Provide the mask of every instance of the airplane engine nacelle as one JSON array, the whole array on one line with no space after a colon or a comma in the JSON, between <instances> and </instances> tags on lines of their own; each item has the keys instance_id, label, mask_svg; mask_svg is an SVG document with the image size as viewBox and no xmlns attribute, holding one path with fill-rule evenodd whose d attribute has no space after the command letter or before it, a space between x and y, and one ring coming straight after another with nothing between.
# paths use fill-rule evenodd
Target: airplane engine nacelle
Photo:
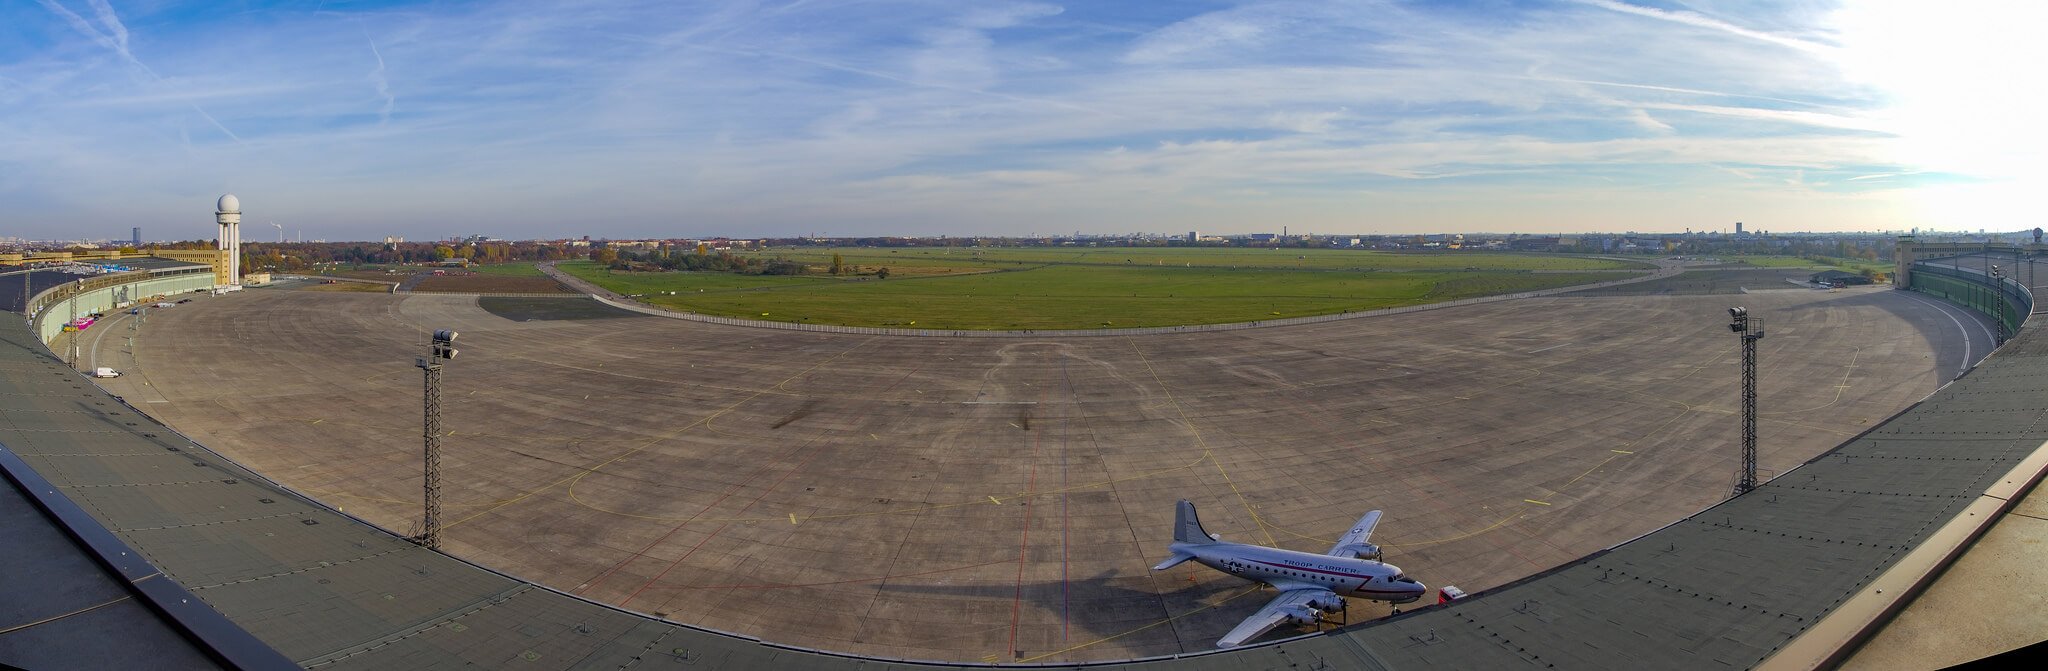
<instances>
[{"instance_id":1,"label":"airplane engine nacelle","mask_svg":"<svg viewBox=\"0 0 2048 671\"><path fill-rule=\"evenodd\" d=\"M1381 561L1383 557L1382 549L1377 546L1369 543L1364 543L1359 545L1356 549L1357 556L1360 558L1375 561Z\"/></svg>"},{"instance_id":2,"label":"airplane engine nacelle","mask_svg":"<svg viewBox=\"0 0 2048 671\"><path fill-rule=\"evenodd\" d=\"M1344 611L1346 607L1345 603L1342 597L1333 596L1326 599L1317 599L1306 602L1306 605L1324 613L1335 614Z\"/></svg>"},{"instance_id":3,"label":"airplane engine nacelle","mask_svg":"<svg viewBox=\"0 0 2048 671\"><path fill-rule=\"evenodd\" d=\"M1286 616L1289 622L1296 625L1315 625L1322 620L1321 613L1315 608L1297 606L1286 609Z\"/></svg>"}]
</instances>

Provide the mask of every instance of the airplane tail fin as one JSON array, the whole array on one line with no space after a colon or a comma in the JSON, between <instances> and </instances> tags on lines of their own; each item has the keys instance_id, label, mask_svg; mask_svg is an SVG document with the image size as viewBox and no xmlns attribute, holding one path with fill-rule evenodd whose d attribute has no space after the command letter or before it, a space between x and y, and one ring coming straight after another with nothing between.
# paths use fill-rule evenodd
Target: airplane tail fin
<instances>
[{"instance_id":1,"label":"airplane tail fin","mask_svg":"<svg viewBox=\"0 0 2048 671\"><path fill-rule=\"evenodd\" d=\"M1215 538L1205 531L1200 522L1194 504L1187 500L1181 499L1178 504L1175 525L1174 541L1183 543L1204 544L1218 542Z\"/></svg>"}]
</instances>

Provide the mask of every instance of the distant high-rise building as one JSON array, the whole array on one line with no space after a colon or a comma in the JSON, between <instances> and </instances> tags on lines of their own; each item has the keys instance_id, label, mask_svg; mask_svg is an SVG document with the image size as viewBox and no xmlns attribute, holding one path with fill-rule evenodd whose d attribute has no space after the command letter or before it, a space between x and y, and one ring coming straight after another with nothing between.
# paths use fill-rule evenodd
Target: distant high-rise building
<instances>
[{"instance_id":1,"label":"distant high-rise building","mask_svg":"<svg viewBox=\"0 0 2048 671\"><path fill-rule=\"evenodd\" d=\"M132 227L132 245L139 248L143 244L142 235L139 227Z\"/></svg>"},{"instance_id":2,"label":"distant high-rise building","mask_svg":"<svg viewBox=\"0 0 2048 671\"><path fill-rule=\"evenodd\" d=\"M1735 235L1739 237L1744 234L1744 226L1742 222L1736 222L1735 227Z\"/></svg>"},{"instance_id":3,"label":"distant high-rise building","mask_svg":"<svg viewBox=\"0 0 2048 671\"><path fill-rule=\"evenodd\" d=\"M1200 238L1200 235L1198 231L1190 231L1187 235L1187 242L1192 243L1198 242Z\"/></svg>"}]
</instances>

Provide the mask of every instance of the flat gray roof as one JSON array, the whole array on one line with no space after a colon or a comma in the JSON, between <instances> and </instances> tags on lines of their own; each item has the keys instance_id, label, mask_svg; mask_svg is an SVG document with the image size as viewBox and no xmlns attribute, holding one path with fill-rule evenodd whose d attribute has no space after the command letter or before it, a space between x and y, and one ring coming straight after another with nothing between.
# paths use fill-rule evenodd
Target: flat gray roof
<instances>
[{"instance_id":1,"label":"flat gray roof","mask_svg":"<svg viewBox=\"0 0 2048 671\"><path fill-rule=\"evenodd\" d=\"M103 569L91 553L72 539L10 479L0 476L0 564L8 569L0 575L0 663L25 668L215 668L219 666L128 589L123 580ZM22 372L11 366L5 369L10 376Z\"/></svg>"}]
</instances>

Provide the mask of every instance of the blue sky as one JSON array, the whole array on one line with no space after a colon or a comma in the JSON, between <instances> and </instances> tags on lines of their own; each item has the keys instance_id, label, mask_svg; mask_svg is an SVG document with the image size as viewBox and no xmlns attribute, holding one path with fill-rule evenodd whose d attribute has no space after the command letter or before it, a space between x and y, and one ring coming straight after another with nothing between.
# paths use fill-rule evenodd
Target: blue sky
<instances>
[{"instance_id":1,"label":"blue sky","mask_svg":"<svg viewBox=\"0 0 2048 671\"><path fill-rule=\"evenodd\" d=\"M152 239L209 237L212 198L236 192L254 230L277 224L312 239L428 238L476 232L500 236L899 235L1157 231L1322 232L1725 230L1744 220L1752 230L2015 229L2036 226L2021 209L2039 186L2038 86L2001 69L2034 66L2043 4L1616 0L1416 2L550 2L228 2L28 0L0 5L0 237L117 237L139 224Z\"/></svg>"}]
</instances>

